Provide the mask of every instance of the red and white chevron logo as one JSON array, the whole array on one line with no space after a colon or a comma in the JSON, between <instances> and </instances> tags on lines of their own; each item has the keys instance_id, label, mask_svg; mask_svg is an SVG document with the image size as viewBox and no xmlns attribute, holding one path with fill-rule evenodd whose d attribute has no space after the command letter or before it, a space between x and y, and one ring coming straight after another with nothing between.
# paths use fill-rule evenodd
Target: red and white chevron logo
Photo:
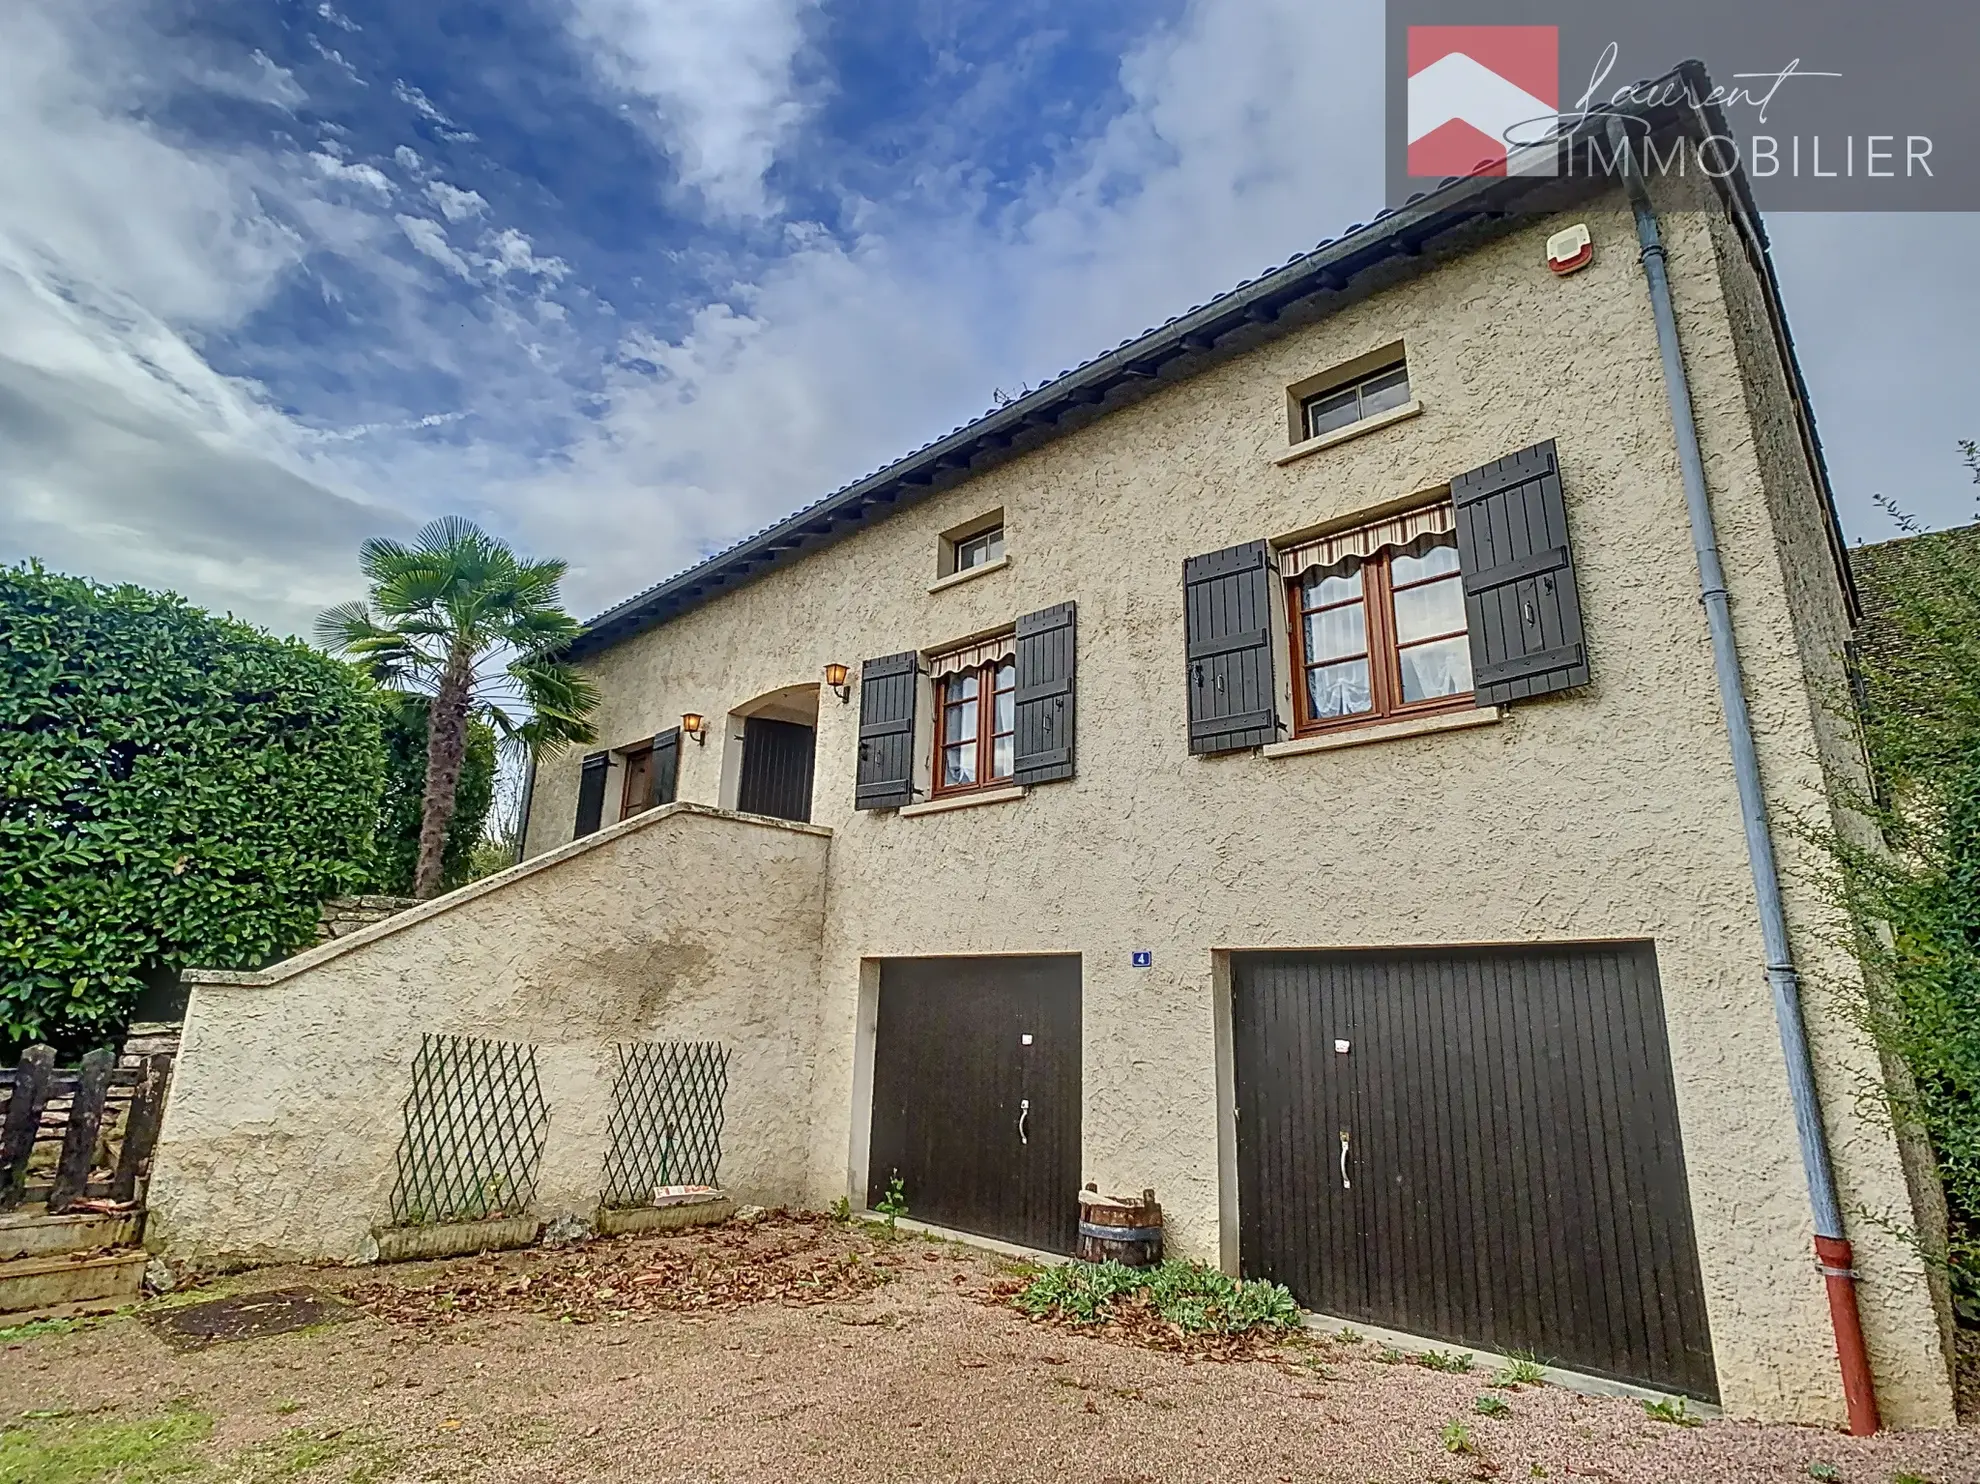
<instances>
[{"instance_id":1,"label":"red and white chevron logo","mask_svg":"<svg viewBox=\"0 0 1980 1484\"><path fill-rule=\"evenodd\" d=\"M1559 109L1559 35L1557 26L1409 26L1407 37L1407 173L1414 177L1505 175L1510 167L1518 173L1555 173L1554 151L1532 150L1531 161L1517 153L1519 144L1545 138Z\"/></svg>"}]
</instances>

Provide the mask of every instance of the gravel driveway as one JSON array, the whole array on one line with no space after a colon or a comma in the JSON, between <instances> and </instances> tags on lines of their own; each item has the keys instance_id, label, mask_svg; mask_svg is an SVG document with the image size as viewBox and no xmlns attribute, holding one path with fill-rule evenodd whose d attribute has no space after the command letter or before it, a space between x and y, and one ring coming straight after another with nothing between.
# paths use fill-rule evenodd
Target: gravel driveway
<instances>
[{"instance_id":1,"label":"gravel driveway","mask_svg":"<svg viewBox=\"0 0 1980 1484\"><path fill-rule=\"evenodd\" d=\"M1428 1481L1496 1478L1631 1481L1980 1481L1980 1431L1971 1427L1852 1440L1823 1430L1718 1422L1688 1428L1650 1419L1639 1404L1537 1387L1495 1391L1484 1374L1447 1374L1382 1360L1373 1344L1329 1342L1250 1361L1216 1361L1068 1333L1021 1317L997 1299L1010 1265L981 1252L904 1235L890 1242L820 1220L768 1220L755 1227L377 1270L269 1270L234 1280L225 1292L307 1287L349 1296L352 1317L281 1335L173 1348L157 1308L76 1331L13 1339L0 1363L0 1481L202 1479L586 1481L593 1480L997 1480L1092 1484L1225 1480ZM89 1472L74 1460L133 1424L179 1429L156 1463ZM1503 1398L1506 1415L1479 1414L1479 1396Z\"/></svg>"}]
</instances>

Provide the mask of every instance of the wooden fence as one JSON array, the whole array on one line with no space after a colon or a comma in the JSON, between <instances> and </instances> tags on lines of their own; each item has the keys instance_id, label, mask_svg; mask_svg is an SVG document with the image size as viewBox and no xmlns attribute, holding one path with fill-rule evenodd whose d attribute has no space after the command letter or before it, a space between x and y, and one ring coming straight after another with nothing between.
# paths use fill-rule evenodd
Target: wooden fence
<instances>
[{"instance_id":1,"label":"wooden fence","mask_svg":"<svg viewBox=\"0 0 1980 1484\"><path fill-rule=\"evenodd\" d=\"M53 1049L36 1045L25 1050L14 1070L0 1069L0 1212L43 1201L51 1214L61 1214L79 1205L129 1207L137 1201L158 1133L172 1062L169 1054L144 1055L121 1065L108 1049L88 1053L77 1068L56 1068Z\"/></svg>"}]
</instances>

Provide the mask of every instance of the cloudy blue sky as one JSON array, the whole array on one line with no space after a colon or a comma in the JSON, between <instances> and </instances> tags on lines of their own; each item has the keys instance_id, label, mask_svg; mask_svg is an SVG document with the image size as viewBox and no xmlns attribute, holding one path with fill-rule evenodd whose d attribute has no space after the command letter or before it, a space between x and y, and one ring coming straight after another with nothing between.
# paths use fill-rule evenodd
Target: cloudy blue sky
<instances>
[{"instance_id":1,"label":"cloudy blue sky","mask_svg":"<svg viewBox=\"0 0 1980 1484\"><path fill-rule=\"evenodd\" d=\"M1363 0L428 0L11 0L0 8L0 557L166 587L281 629L304 630L317 608L356 594L355 543L454 510L573 565L571 606L588 614L977 414L1002 390L1037 381L1361 219L1380 205L1380 10ZM1971 366L1980 331L1980 223L1971 217L1775 217L1780 266L1853 538L1891 533L1871 496L1885 491L1933 525L1971 519L1975 496L1955 443L1980 433Z\"/></svg>"}]
</instances>

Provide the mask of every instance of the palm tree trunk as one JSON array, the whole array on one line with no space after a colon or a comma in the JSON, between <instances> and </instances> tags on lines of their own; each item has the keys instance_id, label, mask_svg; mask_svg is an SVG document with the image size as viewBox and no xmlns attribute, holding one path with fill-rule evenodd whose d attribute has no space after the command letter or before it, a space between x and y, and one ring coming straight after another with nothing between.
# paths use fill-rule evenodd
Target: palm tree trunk
<instances>
[{"instance_id":1,"label":"palm tree trunk","mask_svg":"<svg viewBox=\"0 0 1980 1484\"><path fill-rule=\"evenodd\" d=\"M448 832L455 813L456 795L465 752L472 674L472 655L458 646L452 653L429 709L427 765L418 856L413 885L414 897L424 900L437 894L440 889Z\"/></svg>"}]
</instances>

